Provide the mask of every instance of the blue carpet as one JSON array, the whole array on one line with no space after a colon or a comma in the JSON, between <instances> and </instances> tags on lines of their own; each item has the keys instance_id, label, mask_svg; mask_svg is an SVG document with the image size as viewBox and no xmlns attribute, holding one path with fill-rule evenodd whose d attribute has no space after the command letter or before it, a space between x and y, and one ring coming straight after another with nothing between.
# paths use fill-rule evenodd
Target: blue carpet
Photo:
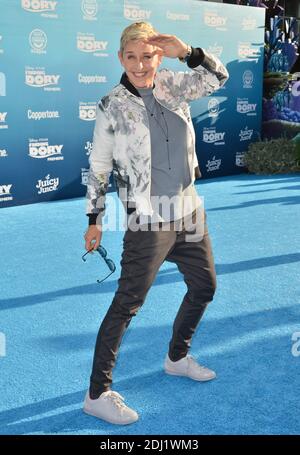
<instances>
[{"instance_id":1,"label":"blue carpet","mask_svg":"<svg viewBox=\"0 0 300 455\"><path fill-rule=\"evenodd\" d=\"M218 287L214 302L210 304L193 340L191 352L201 362L217 371L217 379L208 383L199 383L189 379L166 375L163 371L163 362L171 335L173 321L185 291L185 285L175 265L167 262L162 266L142 308L125 333L113 374L114 380L113 388L124 396L127 404L139 412L141 420L127 427L114 426L82 413L81 406L88 383L96 334L115 292L119 273L123 232L105 232L102 242L118 266L116 272L101 286L95 281L106 273L105 265L94 255L84 264L80 258L84 251L83 236L86 226L84 198L1 209L1 266L0 327L2 346L0 362L0 434L166 434L299 434L300 356L292 355L292 334L300 331L299 307L300 291L299 281L300 269L300 175L263 176L239 175L197 182L197 191L204 196L218 277Z\"/></svg>"}]
</instances>

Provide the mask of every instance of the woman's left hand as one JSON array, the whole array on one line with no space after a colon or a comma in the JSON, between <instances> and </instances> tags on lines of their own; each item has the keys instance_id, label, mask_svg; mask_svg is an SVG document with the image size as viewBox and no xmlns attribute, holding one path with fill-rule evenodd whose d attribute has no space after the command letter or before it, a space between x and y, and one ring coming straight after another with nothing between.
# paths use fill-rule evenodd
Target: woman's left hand
<instances>
[{"instance_id":1,"label":"woman's left hand","mask_svg":"<svg viewBox=\"0 0 300 455\"><path fill-rule=\"evenodd\" d=\"M163 56L173 58L183 57L186 55L188 48L187 44L186 44L174 35L164 34L160 34L144 39L143 41L148 44L158 47L157 53Z\"/></svg>"}]
</instances>

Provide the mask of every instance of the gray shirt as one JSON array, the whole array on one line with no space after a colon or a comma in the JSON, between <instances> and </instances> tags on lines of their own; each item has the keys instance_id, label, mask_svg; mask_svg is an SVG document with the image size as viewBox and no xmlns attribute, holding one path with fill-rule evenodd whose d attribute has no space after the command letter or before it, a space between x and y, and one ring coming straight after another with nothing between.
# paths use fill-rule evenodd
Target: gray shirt
<instances>
[{"instance_id":1,"label":"gray shirt","mask_svg":"<svg viewBox=\"0 0 300 455\"><path fill-rule=\"evenodd\" d=\"M152 93L152 88L143 88L138 90L146 107L149 121L151 142L151 202L154 212L152 217L141 215L139 224L158 222L156 221L170 221L183 218L183 216L190 214L197 207L202 203L191 180L188 160L187 143L188 127L186 123L176 114L167 109L157 102ZM159 200L162 196L166 196L164 198Z\"/></svg>"}]
</instances>

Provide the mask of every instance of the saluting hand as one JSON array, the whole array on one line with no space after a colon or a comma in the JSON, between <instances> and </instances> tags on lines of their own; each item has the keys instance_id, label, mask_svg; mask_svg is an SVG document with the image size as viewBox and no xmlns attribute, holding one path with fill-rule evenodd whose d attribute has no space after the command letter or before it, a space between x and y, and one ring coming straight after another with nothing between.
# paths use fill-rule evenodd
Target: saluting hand
<instances>
[{"instance_id":1,"label":"saluting hand","mask_svg":"<svg viewBox=\"0 0 300 455\"><path fill-rule=\"evenodd\" d=\"M186 54L188 49L188 45L184 43L184 42L174 35L164 34L157 34L157 35L144 39L143 41L148 44L158 47L157 54L167 57L172 58L184 57Z\"/></svg>"}]
</instances>

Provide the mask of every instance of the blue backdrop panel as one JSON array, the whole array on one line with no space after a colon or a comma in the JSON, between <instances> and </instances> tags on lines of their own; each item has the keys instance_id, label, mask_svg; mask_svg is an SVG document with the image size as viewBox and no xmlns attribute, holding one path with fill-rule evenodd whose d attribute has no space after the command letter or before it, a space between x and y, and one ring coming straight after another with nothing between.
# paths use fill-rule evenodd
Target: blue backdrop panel
<instances>
[{"instance_id":1,"label":"blue backdrop panel","mask_svg":"<svg viewBox=\"0 0 300 455\"><path fill-rule=\"evenodd\" d=\"M99 99L119 82L122 71L117 55L121 31L133 21L148 20L162 33L175 34L184 41L202 47L219 56L226 65L231 76L225 87L211 96L192 103L192 112L197 138L197 152L202 173L206 178L243 172L243 155L250 141L256 140L261 127L261 110L264 22L264 9L250 8L191 0L167 0L156 2L138 0L0 0L0 207L74 197L85 196L88 165L88 156L91 150L96 104ZM162 65L175 70L187 69L176 59L165 58Z\"/></svg>"}]
</instances>

